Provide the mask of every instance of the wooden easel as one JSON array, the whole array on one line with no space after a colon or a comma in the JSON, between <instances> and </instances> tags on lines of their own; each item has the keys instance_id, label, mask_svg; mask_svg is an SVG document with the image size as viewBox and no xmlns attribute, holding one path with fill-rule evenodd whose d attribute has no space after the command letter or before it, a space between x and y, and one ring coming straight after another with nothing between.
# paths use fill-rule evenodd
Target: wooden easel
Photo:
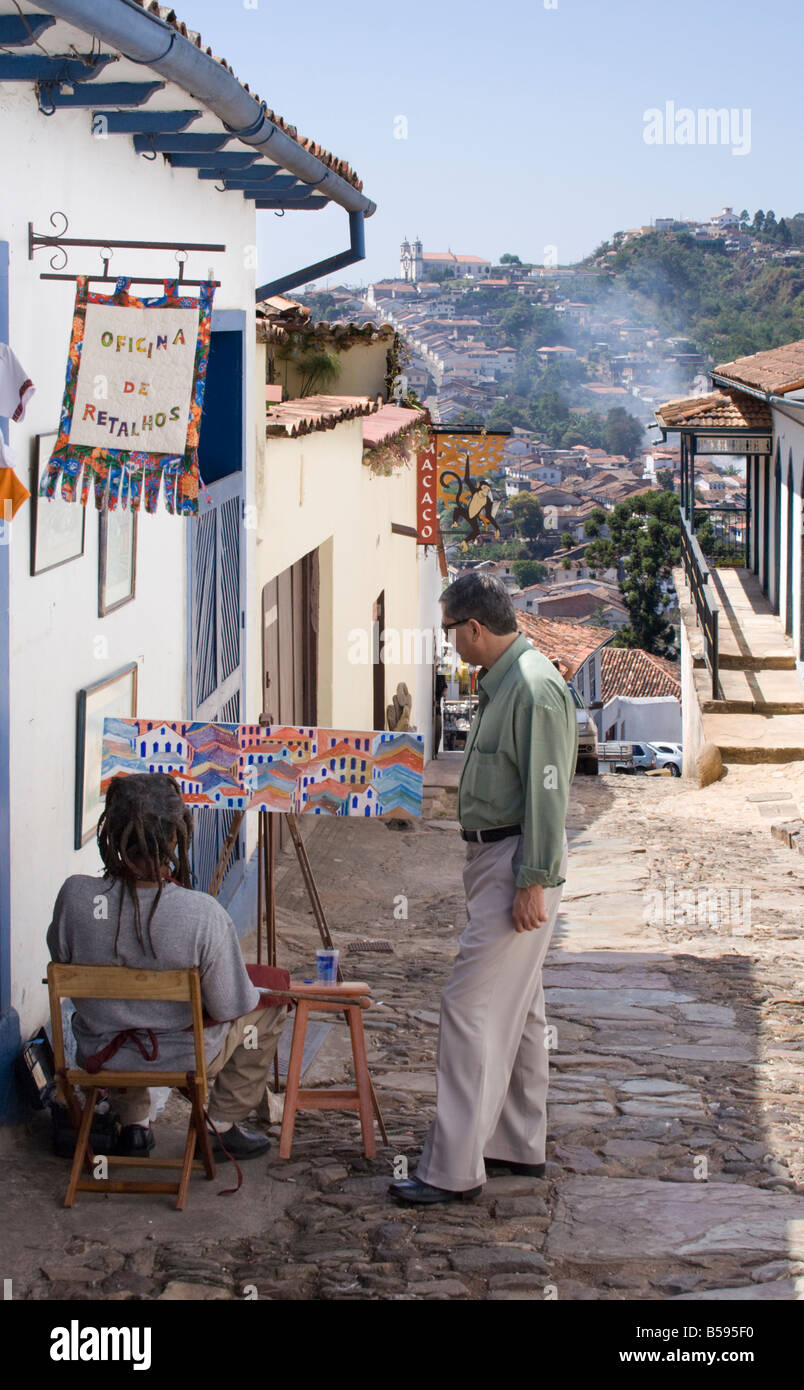
<instances>
[{"instance_id":1,"label":"wooden easel","mask_svg":"<svg viewBox=\"0 0 804 1390\"><path fill-rule=\"evenodd\" d=\"M265 926L267 965L276 966L275 873L275 831L274 814L261 809L258 813L258 835L257 854L258 878L257 963L263 963L263 926ZM278 813L283 814L291 836L322 944L326 949L335 949L303 840L294 813ZM241 810L235 813L211 880L208 891L211 896L217 896L240 830L245 812ZM373 1109L384 1143L388 1144L388 1136L373 1081L369 1078ZM279 1091L278 1061L275 1054L274 1061L275 1090ZM337 980L343 982L343 974L339 959Z\"/></svg>"}]
</instances>

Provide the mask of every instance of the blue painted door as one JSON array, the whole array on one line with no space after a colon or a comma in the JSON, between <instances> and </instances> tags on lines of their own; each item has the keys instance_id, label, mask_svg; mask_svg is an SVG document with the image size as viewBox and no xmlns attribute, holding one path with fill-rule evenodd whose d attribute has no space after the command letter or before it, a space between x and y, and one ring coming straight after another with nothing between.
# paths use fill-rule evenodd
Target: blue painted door
<instances>
[{"instance_id":1,"label":"blue painted door","mask_svg":"<svg viewBox=\"0 0 804 1390\"><path fill-rule=\"evenodd\" d=\"M243 722L244 669L243 650L244 619L243 482L245 386L242 365L244 313L213 313L211 345L201 426L200 468L203 481L198 518L190 521L188 681L190 714L195 721ZM206 892L235 813L204 808L194 811L193 866L196 888ZM244 873L244 834L240 831L219 895L225 906Z\"/></svg>"}]
</instances>

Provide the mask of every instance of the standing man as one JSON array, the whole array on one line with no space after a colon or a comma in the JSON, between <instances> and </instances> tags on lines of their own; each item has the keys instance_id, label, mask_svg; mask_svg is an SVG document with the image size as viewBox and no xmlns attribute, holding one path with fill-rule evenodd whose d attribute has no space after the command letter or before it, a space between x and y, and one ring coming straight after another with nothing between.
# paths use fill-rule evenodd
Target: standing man
<instances>
[{"instance_id":1,"label":"standing man","mask_svg":"<svg viewBox=\"0 0 804 1390\"><path fill-rule=\"evenodd\" d=\"M498 1170L538 1177L544 1176L548 1063L541 969L558 913L567 864L566 811L577 754L577 720L570 692L554 665L517 632L515 611L505 586L495 578L473 573L459 577L442 594L443 626L464 662L480 666L478 709L468 737L458 795L458 814L467 850L464 878L468 919L453 972L442 996L437 1063L437 1110L414 1177L392 1183L388 1191L400 1201L423 1205L466 1199L479 1194L487 1171Z\"/></svg>"}]
</instances>

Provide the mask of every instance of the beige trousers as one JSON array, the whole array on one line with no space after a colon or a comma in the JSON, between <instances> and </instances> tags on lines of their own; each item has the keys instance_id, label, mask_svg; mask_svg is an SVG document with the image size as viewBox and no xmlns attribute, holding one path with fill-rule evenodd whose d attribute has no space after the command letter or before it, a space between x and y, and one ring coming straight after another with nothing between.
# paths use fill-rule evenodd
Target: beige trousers
<instances>
[{"instance_id":1,"label":"beige trousers","mask_svg":"<svg viewBox=\"0 0 804 1390\"><path fill-rule=\"evenodd\" d=\"M558 914L563 885L543 891L549 920L540 928L519 934L514 929L512 911L522 853L522 836L513 836L486 844L468 843L464 876L468 921L459 943L459 955L442 996L437 1059L437 1112L425 1141L415 1176L431 1185L455 1191L466 1191L485 1182L484 1156L533 1164L545 1162L548 1051L541 970ZM566 874L567 850L565 838L561 875Z\"/></svg>"},{"instance_id":2,"label":"beige trousers","mask_svg":"<svg viewBox=\"0 0 804 1390\"><path fill-rule=\"evenodd\" d=\"M207 1075L211 1084L207 1109L213 1121L237 1122L246 1118L252 1109L256 1109L265 1098L269 1074L280 1035L287 1017L286 1006L273 1008L258 1008L231 1022L221 1050L207 1067ZM112 1109L116 1110L123 1125L147 1124L150 1108L150 1094L148 1088L134 1088L126 1090L113 1090L110 1094Z\"/></svg>"}]
</instances>

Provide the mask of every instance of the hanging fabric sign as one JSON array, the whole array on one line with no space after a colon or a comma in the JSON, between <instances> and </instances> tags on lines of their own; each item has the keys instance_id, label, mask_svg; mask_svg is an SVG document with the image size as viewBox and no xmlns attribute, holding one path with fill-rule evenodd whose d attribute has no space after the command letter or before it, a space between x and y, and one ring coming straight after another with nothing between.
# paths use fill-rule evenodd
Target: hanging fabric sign
<instances>
[{"instance_id":1,"label":"hanging fabric sign","mask_svg":"<svg viewBox=\"0 0 804 1390\"><path fill-rule=\"evenodd\" d=\"M86 505L92 485L97 508L123 506L139 509L143 491L146 511L155 512L162 483L167 510L185 516L198 512L198 442L210 337L210 323L214 286L203 281L198 299L179 296L179 280L164 280L164 296L143 300L128 293L130 279L121 276L111 296L88 292L88 277L79 275L58 439L42 479L40 495L53 498L61 474L61 497Z\"/></svg>"}]
</instances>

